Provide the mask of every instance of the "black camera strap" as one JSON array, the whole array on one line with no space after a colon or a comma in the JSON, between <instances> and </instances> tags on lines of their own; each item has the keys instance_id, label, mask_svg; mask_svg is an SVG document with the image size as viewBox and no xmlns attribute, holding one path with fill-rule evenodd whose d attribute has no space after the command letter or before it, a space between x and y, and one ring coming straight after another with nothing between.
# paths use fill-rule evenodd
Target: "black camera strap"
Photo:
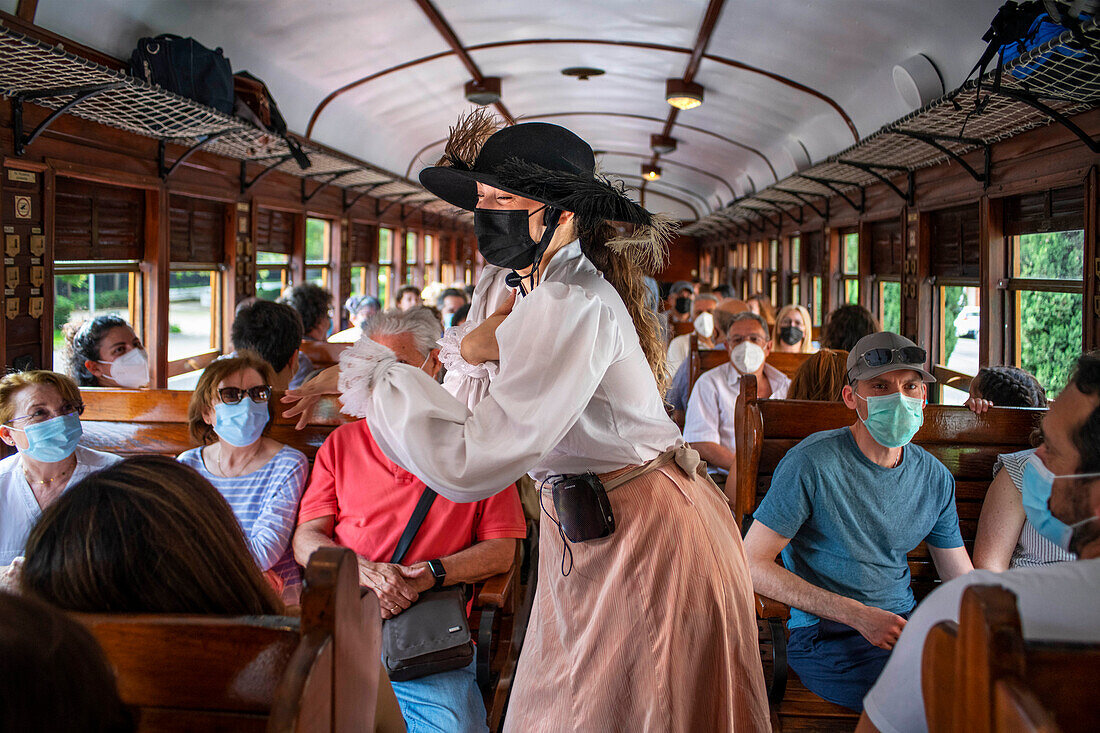
<instances>
[{"instance_id":1,"label":"black camera strap","mask_svg":"<svg viewBox=\"0 0 1100 733\"><path fill-rule=\"evenodd\" d=\"M406 526L397 544L390 562L398 565L403 559L420 528L437 495L435 491L426 485L420 497Z\"/></svg>"}]
</instances>

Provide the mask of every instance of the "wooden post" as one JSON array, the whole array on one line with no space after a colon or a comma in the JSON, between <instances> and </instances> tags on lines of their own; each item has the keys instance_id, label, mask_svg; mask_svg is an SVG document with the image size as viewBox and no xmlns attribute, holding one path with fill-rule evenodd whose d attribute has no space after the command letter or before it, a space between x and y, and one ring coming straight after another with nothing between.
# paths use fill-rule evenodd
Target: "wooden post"
<instances>
[{"instance_id":1,"label":"wooden post","mask_svg":"<svg viewBox=\"0 0 1100 733\"><path fill-rule=\"evenodd\" d=\"M1100 227L1100 208L1097 201L1100 196L1100 175L1096 166L1091 166L1085 180L1084 251L1084 281L1083 304L1083 350L1087 352L1100 347L1100 243L1098 243L1098 227Z\"/></svg>"},{"instance_id":2,"label":"wooden post","mask_svg":"<svg viewBox=\"0 0 1100 733\"><path fill-rule=\"evenodd\" d=\"M980 201L980 238L981 246L979 307L982 315L979 331L979 366L999 365L1012 362L1006 352L1008 343L1004 337L1009 313L1006 300L1010 295L1002 283L1007 274L1007 248L1003 230L1003 201L983 196Z\"/></svg>"},{"instance_id":3,"label":"wooden post","mask_svg":"<svg viewBox=\"0 0 1100 733\"><path fill-rule=\"evenodd\" d=\"M168 193L163 185L158 188L146 190L145 241L145 256L141 265L145 296L145 343L151 354L151 379L153 388L165 389L167 385L168 342L169 336L169 273L170 265L168 213Z\"/></svg>"}]
</instances>

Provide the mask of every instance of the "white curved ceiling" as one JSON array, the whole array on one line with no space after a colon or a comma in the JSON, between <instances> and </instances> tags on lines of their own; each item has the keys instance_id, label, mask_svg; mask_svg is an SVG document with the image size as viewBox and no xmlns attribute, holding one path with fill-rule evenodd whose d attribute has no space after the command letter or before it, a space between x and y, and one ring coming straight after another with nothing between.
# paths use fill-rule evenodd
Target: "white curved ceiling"
<instances>
[{"instance_id":1,"label":"white curved ceiling","mask_svg":"<svg viewBox=\"0 0 1100 733\"><path fill-rule=\"evenodd\" d=\"M744 193L751 184L760 188L795 171L793 153L804 147L815 162L846 147L862 137L910 111L892 85L892 66L919 52L932 58L949 90L962 82L984 47L980 39L1002 0L818 0L727 0L695 79L707 89L705 105L679 114L672 134L680 141L677 151L661 158L662 179L647 186L647 205L692 220ZM292 129L304 133L318 104L339 87L407 63L336 98L317 116L312 138L396 173L415 175L421 166L435 160L449 125L467 108L462 89L470 74L415 0L79 0L38 0L36 24L120 58L127 58L139 37L167 32L193 37L210 47L221 46L237 71L245 68L266 81ZM568 126L601 151L601 167L637 187L641 162L649 162L649 135L661 132L671 108L664 101L664 80L682 76L706 13L707 0L556 0L549 2L438 0L434 3L483 74L503 78L503 102L516 118L541 119ZM561 68L587 65L607 70L605 75L581 82L560 75ZM0 8L13 12L17 0L0 0Z\"/></svg>"}]
</instances>

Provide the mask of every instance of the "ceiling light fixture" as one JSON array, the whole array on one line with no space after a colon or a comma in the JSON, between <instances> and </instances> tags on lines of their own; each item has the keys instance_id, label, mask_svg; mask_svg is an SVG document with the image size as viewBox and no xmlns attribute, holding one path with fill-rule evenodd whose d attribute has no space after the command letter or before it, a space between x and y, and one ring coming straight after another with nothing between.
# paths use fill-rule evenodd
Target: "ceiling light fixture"
<instances>
[{"instance_id":1,"label":"ceiling light fixture","mask_svg":"<svg viewBox=\"0 0 1100 733\"><path fill-rule=\"evenodd\" d=\"M605 70L591 67L570 67L562 69L561 73L566 76L574 77L581 81L587 81L591 77L599 76L605 74Z\"/></svg>"},{"instance_id":2,"label":"ceiling light fixture","mask_svg":"<svg viewBox=\"0 0 1100 733\"><path fill-rule=\"evenodd\" d=\"M650 164L642 164L641 169L643 178L648 181L657 181L661 176L661 170L658 166Z\"/></svg>"},{"instance_id":3,"label":"ceiling light fixture","mask_svg":"<svg viewBox=\"0 0 1100 733\"><path fill-rule=\"evenodd\" d=\"M481 106L497 103L501 97L501 79L498 77L484 77L480 82L475 79L466 83L465 88L465 96L468 101Z\"/></svg>"},{"instance_id":4,"label":"ceiling light fixture","mask_svg":"<svg viewBox=\"0 0 1100 733\"><path fill-rule=\"evenodd\" d=\"M668 79L666 83L666 102L677 109L686 110L700 106L704 99L704 88L699 84L678 79Z\"/></svg>"},{"instance_id":5,"label":"ceiling light fixture","mask_svg":"<svg viewBox=\"0 0 1100 733\"><path fill-rule=\"evenodd\" d=\"M659 155L664 155L669 154L675 151L677 147L677 140L671 136L659 134L651 134L650 145L653 152Z\"/></svg>"}]
</instances>

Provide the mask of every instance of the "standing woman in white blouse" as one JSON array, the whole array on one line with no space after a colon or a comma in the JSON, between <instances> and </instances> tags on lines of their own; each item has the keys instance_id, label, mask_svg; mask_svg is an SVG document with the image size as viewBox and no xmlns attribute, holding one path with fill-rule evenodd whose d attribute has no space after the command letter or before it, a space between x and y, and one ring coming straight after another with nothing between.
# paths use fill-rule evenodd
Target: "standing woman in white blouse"
<instances>
[{"instance_id":1,"label":"standing woman in white blouse","mask_svg":"<svg viewBox=\"0 0 1100 733\"><path fill-rule=\"evenodd\" d=\"M449 499L468 502L484 499L528 472L538 482L544 512L537 593L506 721L506 730L768 730L769 717L759 653L751 583L740 538L724 497L697 467L698 460L665 412L659 386L665 370L656 319L645 307L644 270L663 261L667 226L595 172L592 148L568 130L544 123L518 124L484 138L484 118L474 115L453 131L443 161L419 176L426 188L451 204L473 211L479 249L490 264L490 285L475 292L470 322L447 334L441 355L451 374L450 393L413 366L398 364L390 350L366 338L344 353L337 386L347 412L366 418L383 452ZM584 496L599 508L599 487L562 478L588 472L599 475L610 511L585 512ZM290 396L290 400L336 390L336 374L330 370ZM611 221L633 223L636 236L615 241ZM520 295L505 297L503 274ZM504 304L490 312L485 297ZM309 399L287 414L308 409Z\"/></svg>"}]
</instances>

